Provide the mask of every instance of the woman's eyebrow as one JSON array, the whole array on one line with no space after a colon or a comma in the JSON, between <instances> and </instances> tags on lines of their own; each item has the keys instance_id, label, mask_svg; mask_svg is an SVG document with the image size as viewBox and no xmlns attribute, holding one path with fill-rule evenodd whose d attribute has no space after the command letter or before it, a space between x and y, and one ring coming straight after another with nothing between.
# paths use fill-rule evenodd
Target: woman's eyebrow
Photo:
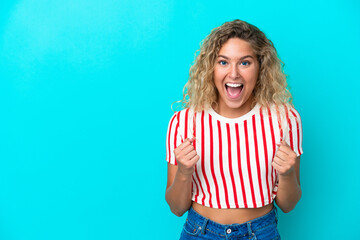
<instances>
[{"instance_id":1,"label":"woman's eyebrow","mask_svg":"<svg viewBox=\"0 0 360 240\"><path fill-rule=\"evenodd\" d=\"M249 57L253 59L254 59L254 57L250 55L245 55L247 56L244 56L238 59L241 60ZM221 57L226 59L229 60L230 58L223 55L219 55L218 57Z\"/></svg>"}]
</instances>

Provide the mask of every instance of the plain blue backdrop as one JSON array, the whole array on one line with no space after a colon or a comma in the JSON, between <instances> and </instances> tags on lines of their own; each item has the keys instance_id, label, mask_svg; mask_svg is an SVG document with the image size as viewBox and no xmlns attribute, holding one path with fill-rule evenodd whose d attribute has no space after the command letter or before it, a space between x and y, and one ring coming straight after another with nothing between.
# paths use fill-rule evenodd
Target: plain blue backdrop
<instances>
[{"instance_id":1,"label":"plain blue backdrop","mask_svg":"<svg viewBox=\"0 0 360 240\"><path fill-rule=\"evenodd\" d=\"M164 198L166 183L165 138L168 122L172 114L170 107L173 102L181 99L183 87L187 80L189 68L201 41L211 30L224 22L238 18L258 26L274 42L285 68L294 98L294 103L302 117L304 133L304 153L301 159L301 176L302 198L294 210L286 214L279 211L279 229L283 239L299 240L310 239L352 239L359 234L359 171L360 167L359 150L359 106L360 4L357 0L335 1L215 1L163 0L155 1L125 0L30 0L8 1L4 0L0 7L0 240L25 240L72 239L76 240L111 239L178 239L185 217L179 218L172 214Z\"/></svg>"}]
</instances>

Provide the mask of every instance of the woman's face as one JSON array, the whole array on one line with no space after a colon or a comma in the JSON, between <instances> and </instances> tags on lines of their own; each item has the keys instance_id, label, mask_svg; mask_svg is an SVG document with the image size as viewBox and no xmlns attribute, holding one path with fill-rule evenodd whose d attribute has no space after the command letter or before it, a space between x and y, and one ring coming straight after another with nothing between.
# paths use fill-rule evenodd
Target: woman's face
<instances>
[{"instance_id":1,"label":"woman's face","mask_svg":"<svg viewBox=\"0 0 360 240\"><path fill-rule=\"evenodd\" d=\"M214 70L214 82L219 94L218 95L218 107L215 109L220 115L231 118L239 117L250 111L252 107L251 105L254 97L253 92L257 79L258 79L259 67L258 59L254 53L250 43L238 38L232 38L224 43L219 52L218 57L216 60Z\"/></svg>"}]
</instances>

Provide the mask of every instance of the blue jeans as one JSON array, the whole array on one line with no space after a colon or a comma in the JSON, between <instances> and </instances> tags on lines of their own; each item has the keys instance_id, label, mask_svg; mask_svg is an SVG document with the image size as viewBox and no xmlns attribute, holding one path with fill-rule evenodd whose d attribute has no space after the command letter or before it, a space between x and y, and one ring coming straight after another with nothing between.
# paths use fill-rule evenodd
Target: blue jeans
<instances>
[{"instance_id":1,"label":"blue jeans","mask_svg":"<svg viewBox=\"0 0 360 240\"><path fill-rule=\"evenodd\" d=\"M219 239L246 240L250 239L255 240L267 240L280 239L279 233L277 229L277 225L278 217L277 208L274 206L272 210L268 213L260 217L241 224L237 224L225 225L209 220L190 208L188 212L188 216L184 225L180 238L180 240L195 239Z\"/></svg>"}]
</instances>

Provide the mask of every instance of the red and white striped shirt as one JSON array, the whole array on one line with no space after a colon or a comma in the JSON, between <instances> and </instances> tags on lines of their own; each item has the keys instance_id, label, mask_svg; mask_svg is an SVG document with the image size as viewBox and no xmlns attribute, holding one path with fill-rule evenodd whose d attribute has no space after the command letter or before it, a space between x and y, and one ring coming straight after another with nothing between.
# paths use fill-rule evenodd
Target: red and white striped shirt
<instances>
[{"instance_id":1,"label":"red and white striped shirt","mask_svg":"<svg viewBox=\"0 0 360 240\"><path fill-rule=\"evenodd\" d=\"M298 156L302 154L302 129L300 115L293 107L286 105L265 108L257 104L250 112L238 118L226 118L216 113L213 109L205 110L201 112L194 112L190 109L185 109L174 114L170 120L167 133L166 146L166 160L171 164L177 164L173 150L187 138L196 137L196 141L193 144L200 159L197 163L192 178L192 200L207 207L216 208L259 208L271 203L276 198L279 177L277 171L271 165L277 149L276 143L280 143L283 138Z\"/></svg>"}]
</instances>

